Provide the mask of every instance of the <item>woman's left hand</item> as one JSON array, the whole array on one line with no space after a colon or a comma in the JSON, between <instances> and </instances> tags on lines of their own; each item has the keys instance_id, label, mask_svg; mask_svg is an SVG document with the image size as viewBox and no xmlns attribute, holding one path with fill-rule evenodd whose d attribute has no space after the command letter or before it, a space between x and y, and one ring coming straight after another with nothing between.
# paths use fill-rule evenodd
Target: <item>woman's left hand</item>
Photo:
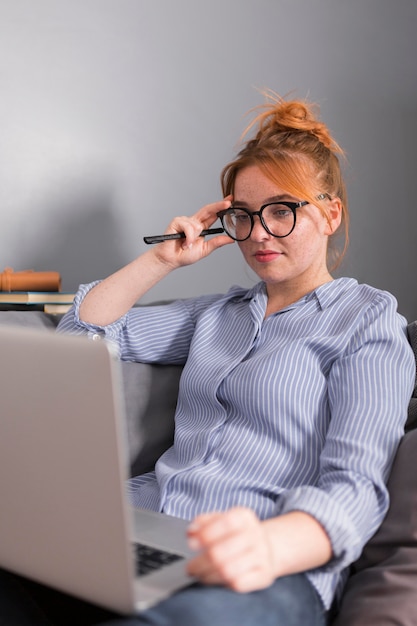
<instances>
[{"instance_id":1,"label":"woman's left hand","mask_svg":"<svg viewBox=\"0 0 417 626\"><path fill-rule=\"evenodd\" d=\"M204 584L217 584L227 586L238 592L247 592L268 587L274 581L273 552L271 548L268 530L268 526L263 522L249 509L240 507L231 509L227 512L206 514L198 516L189 526L188 537L190 547L199 551L198 555L188 563L188 573Z\"/></svg>"}]
</instances>

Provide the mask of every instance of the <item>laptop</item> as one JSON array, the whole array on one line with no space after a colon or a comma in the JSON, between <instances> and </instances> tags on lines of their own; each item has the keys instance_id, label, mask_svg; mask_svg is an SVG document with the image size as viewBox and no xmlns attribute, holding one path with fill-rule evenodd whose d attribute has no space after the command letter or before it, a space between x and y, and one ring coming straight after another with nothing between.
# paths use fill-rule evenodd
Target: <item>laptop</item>
<instances>
[{"instance_id":1,"label":"laptop","mask_svg":"<svg viewBox=\"0 0 417 626\"><path fill-rule=\"evenodd\" d=\"M128 463L120 366L109 343L51 331L9 326L0 328L0 504L0 567L14 572L95 604L123 614L131 614L147 608L194 581L185 574L185 562L192 554L186 542L186 521L159 513L133 508L127 502L125 485Z\"/></svg>"}]
</instances>

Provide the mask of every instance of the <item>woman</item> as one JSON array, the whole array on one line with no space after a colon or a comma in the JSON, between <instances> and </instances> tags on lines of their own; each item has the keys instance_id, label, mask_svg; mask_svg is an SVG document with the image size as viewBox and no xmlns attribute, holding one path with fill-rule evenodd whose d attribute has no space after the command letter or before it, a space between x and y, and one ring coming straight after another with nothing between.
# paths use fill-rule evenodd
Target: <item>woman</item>
<instances>
[{"instance_id":1,"label":"woman","mask_svg":"<svg viewBox=\"0 0 417 626\"><path fill-rule=\"evenodd\" d=\"M414 381L414 358L405 336L405 321L397 312L394 296L347 278L332 279L328 260L340 261L332 242L342 230L346 242L348 223L346 195L337 154L343 153L309 103L270 97L255 119L256 132L222 174L224 200L205 206L191 217L174 218L166 233L185 233L185 238L160 243L105 280L80 287L74 306L61 323L60 330L104 335L118 345L121 359L185 364L179 391L174 445L161 457L154 472L130 481L132 503L189 519L189 543L197 552L187 569L201 582L135 618L110 623L204 625L208 624L325 625L333 601L341 594L349 564L358 557L364 544L379 526L388 508L386 481L403 429ZM159 307L131 308L150 288L175 269L197 262L234 240L259 281L252 289L232 288L226 295L202 296ZM208 239L199 235L220 217L225 233Z\"/></svg>"}]
</instances>

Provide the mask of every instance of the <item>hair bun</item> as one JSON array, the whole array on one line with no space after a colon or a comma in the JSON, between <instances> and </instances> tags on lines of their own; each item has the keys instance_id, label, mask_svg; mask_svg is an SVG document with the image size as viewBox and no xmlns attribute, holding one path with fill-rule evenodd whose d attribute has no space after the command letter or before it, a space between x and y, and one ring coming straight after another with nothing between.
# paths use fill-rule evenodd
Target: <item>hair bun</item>
<instances>
[{"instance_id":1,"label":"hair bun","mask_svg":"<svg viewBox=\"0 0 417 626\"><path fill-rule=\"evenodd\" d=\"M302 132L311 134L328 149L336 153L343 154L343 150L341 148L332 137L328 128L319 118L317 105L301 100L285 100L273 92L269 91L263 94L266 96L267 102L252 109L252 112L261 110L245 131L245 135L254 125L258 124L258 136L265 135L275 134L279 132L287 133L292 132Z\"/></svg>"}]
</instances>

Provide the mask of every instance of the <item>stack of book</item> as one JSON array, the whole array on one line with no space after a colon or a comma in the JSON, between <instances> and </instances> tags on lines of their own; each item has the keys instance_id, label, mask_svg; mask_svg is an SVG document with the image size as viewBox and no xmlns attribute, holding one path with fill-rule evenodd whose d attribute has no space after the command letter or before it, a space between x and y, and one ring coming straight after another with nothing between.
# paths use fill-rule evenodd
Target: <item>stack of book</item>
<instances>
[{"instance_id":1,"label":"stack of book","mask_svg":"<svg viewBox=\"0 0 417 626\"><path fill-rule=\"evenodd\" d=\"M25 270L16 272L10 267L6 267L3 272L0 272L0 310L33 309L42 310L48 313L55 313L60 314L64 313L71 307L75 294L61 291L61 277L59 273L55 271L43 271Z\"/></svg>"},{"instance_id":2,"label":"stack of book","mask_svg":"<svg viewBox=\"0 0 417 626\"><path fill-rule=\"evenodd\" d=\"M73 293L62 292L18 291L0 292L0 306L3 310L18 309L29 309L42 310L47 313L60 314L65 313L71 307L75 294Z\"/></svg>"}]
</instances>

